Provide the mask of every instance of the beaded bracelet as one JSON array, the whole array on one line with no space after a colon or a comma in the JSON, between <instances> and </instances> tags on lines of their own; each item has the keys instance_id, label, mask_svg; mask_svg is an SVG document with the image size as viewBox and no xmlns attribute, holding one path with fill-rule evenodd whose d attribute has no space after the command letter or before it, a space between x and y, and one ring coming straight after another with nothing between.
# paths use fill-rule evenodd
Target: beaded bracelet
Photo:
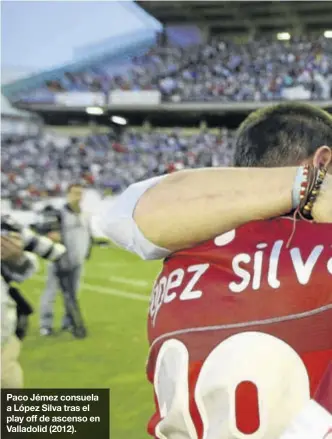
<instances>
[{"instance_id":1,"label":"beaded bracelet","mask_svg":"<svg viewBox=\"0 0 332 439\"><path fill-rule=\"evenodd\" d=\"M297 170L295 180L293 185L292 194L292 209L294 210L298 208L301 202L301 201L305 195L306 189L308 184L308 180L309 166L300 166Z\"/></svg>"},{"instance_id":2,"label":"beaded bracelet","mask_svg":"<svg viewBox=\"0 0 332 439\"><path fill-rule=\"evenodd\" d=\"M310 167L306 167L305 171L307 176L306 182L303 183L301 187L300 199L299 212L305 219L309 220L313 220L312 213L313 206L316 201L320 191L323 182L327 173L327 169L322 166L318 168Z\"/></svg>"},{"instance_id":3,"label":"beaded bracelet","mask_svg":"<svg viewBox=\"0 0 332 439\"><path fill-rule=\"evenodd\" d=\"M327 173L327 169L323 166L316 168L312 165L307 165L299 168L297 174L292 194L294 214L293 217L293 226L291 234L286 245L288 249L290 245L296 230L296 220L298 215L303 219L309 221L313 221L312 210L320 191L322 184Z\"/></svg>"}]
</instances>

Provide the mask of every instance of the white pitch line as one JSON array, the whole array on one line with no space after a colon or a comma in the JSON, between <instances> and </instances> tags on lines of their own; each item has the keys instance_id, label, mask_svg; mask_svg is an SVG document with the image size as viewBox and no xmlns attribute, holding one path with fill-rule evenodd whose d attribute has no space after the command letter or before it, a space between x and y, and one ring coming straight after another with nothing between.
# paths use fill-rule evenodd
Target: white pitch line
<instances>
[{"instance_id":1,"label":"white pitch line","mask_svg":"<svg viewBox=\"0 0 332 439\"><path fill-rule=\"evenodd\" d=\"M99 286L94 286L89 284L83 283L82 287L84 289L103 294L111 295L124 298L142 301L147 302L149 302L150 298L149 296L145 296L141 294L132 293L124 291L120 291L110 288L103 287Z\"/></svg>"},{"instance_id":2,"label":"white pitch line","mask_svg":"<svg viewBox=\"0 0 332 439\"><path fill-rule=\"evenodd\" d=\"M109 268L122 267L130 265L130 264L123 262L115 262L109 261L111 262L105 262L96 264L98 268L99 267L104 268Z\"/></svg>"},{"instance_id":3,"label":"white pitch line","mask_svg":"<svg viewBox=\"0 0 332 439\"><path fill-rule=\"evenodd\" d=\"M103 276L99 276L91 275L89 273L89 278L95 280L93 279L99 280L110 281L116 283L124 284L133 286L138 287L147 287L152 284L147 281L143 280L126 278L114 276L107 277Z\"/></svg>"},{"instance_id":4,"label":"white pitch line","mask_svg":"<svg viewBox=\"0 0 332 439\"><path fill-rule=\"evenodd\" d=\"M151 297L140 294L133 293L126 291L119 291L112 288L104 287L97 285L93 285L85 283L82 284L82 289L88 290L90 291L108 295L111 295L128 299L136 300L140 301L149 302L150 298ZM45 281L45 278L41 276L38 275L31 278L40 281Z\"/></svg>"},{"instance_id":5,"label":"white pitch line","mask_svg":"<svg viewBox=\"0 0 332 439\"><path fill-rule=\"evenodd\" d=\"M149 286L149 282L142 280L132 279L128 279L120 277L118 277L112 276L108 278L109 280L117 283L121 283L130 285L137 286L147 287Z\"/></svg>"}]
</instances>

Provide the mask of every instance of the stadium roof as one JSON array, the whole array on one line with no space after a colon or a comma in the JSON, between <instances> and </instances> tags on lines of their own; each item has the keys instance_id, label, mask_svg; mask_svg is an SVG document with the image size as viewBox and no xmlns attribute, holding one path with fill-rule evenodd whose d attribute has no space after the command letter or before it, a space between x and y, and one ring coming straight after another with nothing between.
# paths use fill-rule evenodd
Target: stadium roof
<instances>
[{"instance_id":1,"label":"stadium roof","mask_svg":"<svg viewBox=\"0 0 332 439\"><path fill-rule=\"evenodd\" d=\"M104 46L99 44L95 46L95 50L88 52L85 57L81 57L71 63L62 65L52 69L32 74L21 79L17 79L7 80L6 83L1 84L1 90L4 95L11 99L19 93L24 92L44 86L46 81L59 80L65 73L72 72L78 72L82 70L98 64L106 60L113 60L115 66L128 61L133 56L143 50L146 51L154 41L155 37L155 32L148 29L143 31L141 30L116 38L112 37L104 41Z\"/></svg>"},{"instance_id":2,"label":"stadium roof","mask_svg":"<svg viewBox=\"0 0 332 439\"><path fill-rule=\"evenodd\" d=\"M332 1L207 1L159 1L137 0L138 4L149 13L165 24L195 24L201 26L208 26L221 33L238 32L245 32L254 29L260 32L269 32L290 31L294 29L309 31L320 31L332 28Z\"/></svg>"}]
</instances>

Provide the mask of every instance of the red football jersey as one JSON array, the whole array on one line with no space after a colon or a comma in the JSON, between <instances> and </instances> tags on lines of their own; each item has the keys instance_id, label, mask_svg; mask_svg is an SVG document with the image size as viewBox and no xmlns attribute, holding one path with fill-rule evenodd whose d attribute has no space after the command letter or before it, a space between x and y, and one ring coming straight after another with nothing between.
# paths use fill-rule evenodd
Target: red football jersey
<instances>
[{"instance_id":1,"label":"red football jersey","mask_svg":"<svg viewBox=\"0 0 332 439\"><path fill-rule=\"evenodd\" d=\"M311 397L332 413L332 225L297 221L296 233L287 249L287 244L293 225L291 218L278 218L273 220L253 222L193 248L178 252L167 258L153 288L148 319L148 331L150 347L147 369L148 379L154 386L156 411L148 426L149 434L160 439L234 439L248 437L255 439L273 439L279 436L292 418Z\"/></svg>"}]
</instances>

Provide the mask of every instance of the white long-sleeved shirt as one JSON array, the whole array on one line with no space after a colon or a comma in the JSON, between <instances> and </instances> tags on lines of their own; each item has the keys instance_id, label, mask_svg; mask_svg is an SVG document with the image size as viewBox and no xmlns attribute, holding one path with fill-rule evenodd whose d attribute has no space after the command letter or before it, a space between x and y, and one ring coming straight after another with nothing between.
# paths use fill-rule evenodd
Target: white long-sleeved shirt
<instances>
[{"instance_id":1,"label":"white long-sleeved shirt","mask_svg":"<svg viewBox=\"0 0 332 439\"><path fill-rule=\"evenodd\" d=\"M156 246L145 237L137 225L134 219L134 211L138 201L146 191L161 181L166 176L160 176L132 184L115 200L111 198L105 199L102 204L99 214L92 218L92 227L96 230L100 230L102 235L108 238L120 247L129 251L135 253L144 259L163 259L171 253L170 250Z\"/></svg>"}]
</instances>

